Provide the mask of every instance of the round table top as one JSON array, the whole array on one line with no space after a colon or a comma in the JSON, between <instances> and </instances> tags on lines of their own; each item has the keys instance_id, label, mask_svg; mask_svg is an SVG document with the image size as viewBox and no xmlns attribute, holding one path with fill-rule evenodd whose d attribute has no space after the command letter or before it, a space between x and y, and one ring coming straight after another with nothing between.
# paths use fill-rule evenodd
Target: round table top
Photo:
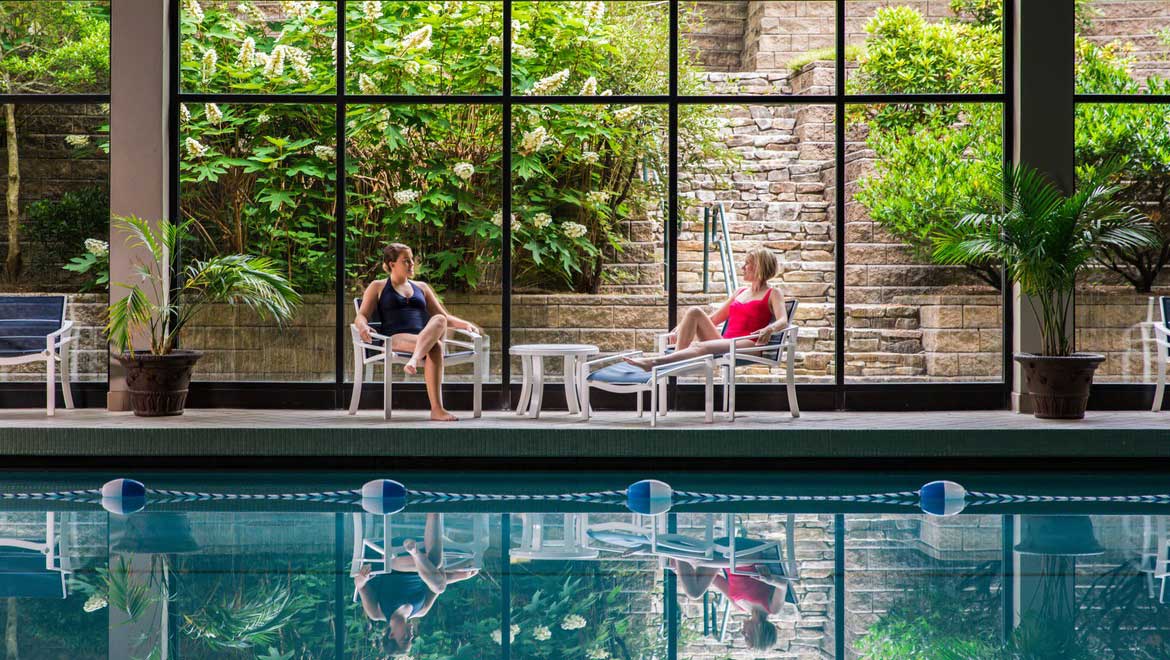
<instances>
[{"instance_id":1,"label":"round table top","mask_svg":"<svg viewBox=\"0 0 1170 660\"><path fill-rule=\"evenodd\" d=\"M589 354L598 353L599 349L597 346L588 344L522 344L510 347L510 353L520 355L532 355L536 356L549 355L553 356L575 354Z\"/></svg>"}]
</instances>

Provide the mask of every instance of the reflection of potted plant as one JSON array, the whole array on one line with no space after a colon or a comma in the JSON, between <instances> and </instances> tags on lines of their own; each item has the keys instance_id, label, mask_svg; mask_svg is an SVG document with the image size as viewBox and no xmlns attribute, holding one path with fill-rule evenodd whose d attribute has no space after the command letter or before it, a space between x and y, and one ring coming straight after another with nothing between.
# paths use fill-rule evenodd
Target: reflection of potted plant
<instances>
[{"instance_id":1,"label":"reflection of potted plant","mask_svg":"<svg viewBox=\"0 0 1170 660\"><path fill-rule=\"evenodd\" d=\"M1024 165L1008 169L997 183L1001 210L968 214L953 227L940 229L934 236L934 256L938 263L975 266L1002 263L1011 282L1018 284L1040 321L1042 348L1041 354L1020 353L1014 357L1023 367L1024 387L1031 394L1036 418L1083 419L1094 371L1105 358L1101 355L1074 352L1069 316L1078 274L1103 250L1124 251L1152 247L1158 241L1153 227L1141 212L1121 202L1119 185L1093 182L1107 180L1114 168L1106 168L1079 190L1067 196L1041 173Z\"/></svg>"},{"instance_id":2,"label":"reflection of potted plant","mask_svg":"<svg viewBox=\"0 0 1170 660\"><path fill-rule=\"evenodd\" d=\"M117 218L118 227L129 234L126 246L148 252L150 259L135 265L136 284L117 284L128 290L126 295L110 305L106 334L121 353L115 356L126 369L130 405L137 416L182 415L192 370L201 352L175 349L176 336L205 305L221 303L243 304L263 315L282 321L290 318L301 297L280 273L271 259L247 255L227 255L192 261L180 274L180 280L174 292L169 291L172 260L179 242L185 238L187 224L174 224L163 219L155 229L149 222L135 217ZM136 351L134 344L137 335L149 338L149 349Z\"/></svg>"}]
</instances>

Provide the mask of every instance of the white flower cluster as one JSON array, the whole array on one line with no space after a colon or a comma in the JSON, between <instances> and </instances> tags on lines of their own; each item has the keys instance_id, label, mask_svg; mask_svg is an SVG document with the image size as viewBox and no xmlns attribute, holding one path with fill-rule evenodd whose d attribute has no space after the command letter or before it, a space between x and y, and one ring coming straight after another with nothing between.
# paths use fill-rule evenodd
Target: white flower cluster
<instances>
[{"instance_id":1,"label":"white flower cluster","mask_svg":"<svg viewBox=\"0 0 1170 660\"><path fill-rule=\"evenodd\" d=\"M535 49L521 44L513 40L512 51L514 57L525 59L531 59L536 57L536 53Z\"/></svg>"},{"instance_id":2,"label":"white flower cluster","mask_svg":"<svg viewBox=\"0 0 1170 660\"><path fill-rule=\"evenodd\" d=\"M379 87L369 75L364 73L359 76L359 90L362 94L369 95L375 95L379 93Z\"/></svg>"},{"instance_id":3,"label":"white flower cluster","mask_svg":"<svg viewBox=\"0 0 1170 660\"><path fill-rule=\"evenodd\" d=\"M215 103L209 103L205 105L205 113L206 117L211 124L217 126L222 122L223 116L222 112Z\"/></svg>"},{"instance_id":4,"label":"white flower cluster","mask_svg":"<svg viewBox=\"0 0 1170 660\"><path fill-rule=\"evenodd\" d=\"M185 124L189 122L191 118L191 115L189 110L185 104L180 104L179 113L181 123Z\"/></svg>"},{"instance_id":5,"label":"white flower cluster","mask_svg":"<svg viewBox=\"0 0 1170 660\"><path fill-rule=\"evenodd\" d=\"M592 191L586 194L586 200L590 205L595 206L604 205L608 200L610 196L610 193L603 191Z\"/></svg>"},{"instance_id":6,"label":"white flower cluster","mask_svg":"<svg viewBox=\"0 0 1170 660\"><path fill-rule=\"evenodd\" d=\"M547 138L547 130L542 126L538 126L534 130L524 133L518 151L523 155L531 155L537 152L545 145Z\"/></svg>"},{"instance_id":7,"label":"white flower cluster","mask_svg":"<svg viewBox=\"0 0 1170 660\"><path fill-rule=\"evenodd\" d=\"M251 68L255 66L256 62L256 46L253 37L247 37L242 43L237 60L237 64L246 68Z\"/></svg>"},{"instance_id":8,"label":"white flower cluster","mask_svg":"<svg viewBox=\"0 0 1170 660\"><path fill-rule=\"evenodd\" d=\"M585 21L590 28L599 23L604 16L605 10L605 2L598 0L592 0L585 3L584 14Z\"/></svg>"},{"instance_id":9,"label":"white flower cluster","mask_svg":"<svg viewBox=\"0 0 1170 660\"><path fill-rule=\"evenodd\" d=\"M502 635L500 629L492 630L491 639L497 644L502 644ZM516 635L520 632L520 628L517 624L510 625L510 642L515 641Z\"/></svg>"},{"instance_id":10,"label":"white flower cluster","mask_svg":"<svg viewBox=\"0 0 1170 660\"><path fill-rule=\"evenodd\" d=\"M265 124L269 122L271 118L267 113L262 113L257 116L256 120L258 124Z\"/></svg>"},{"instance_id":11,"label":"white flower cluster","mask_svg":"<svg viewBox=\"0 0 1170 660\"><path fill-rule=\"evenodd\" d=\"M421 66L418 62L413 60L409 60L404 64L404 69L408 75L415 76L420 72Z\"/></svg>"},{"instance_id":12,"label":"white flower cluster","mask_svg":"<svg viewBox=\"0 0 1170 660\"><path fill-rule=\"evenodd\" d=\"M183 4L183 11L189 15L196 24L201 24L204 19L204 14L198 0L186 0Z\"/></svg>"},{"instance_id":13,"label":"white flower cluster","mask_svg":"<svg viewBox=\"0 0 1170 660\"><path fill-rule=\"evenodd\" d=\"M83 611L87 613L91 613L107 607L108 602L105 596L95 593L86 600L83 606Z\"/></svg>"},{"instance_id":14,"label":"white flower cluster","mask_svg":"<svg viewBox=\"0 0 1170 660\"><path fill-rule=\"evenodd\" d=\"M587 164L593 165L598 163L600 159L599 153L592 151L583 151L581 155L581 161Z\"/></svg>"},{"instance_id":15,"label":"white flower cluster","mask_svg":"<svg viewBox=\"0 0 1170 660\"><path fill-rule=\"evenodd\" d=\"M317 0L281 0L281 6L287 16L302 20L308 17L309 14L318 8L318 4Z\"/></svg>"},{"instance_id":16,"label":"white flower cluster","mask_svg":"<svg viewBox=\"0 0 1170 660\"><path fill-rule=\"evenodd\" d=\"M335 156L335 151L334 147L323 145L318 145L313 148L313 153L317 158L328 161L332 161Z\"/></svg>"},{"instance_id":17,"label":"white flower cluster","mask_svg":"<svg viewBox=\"0 0 1170 660\"><path fill-rule=\"evenodd\" d=\"M201 158L208 153L208 148L195 139L188 136L184 143L187 152L190 157L196 159Z\"/></svg>"},{"instance_id":18,"label":"white flower cluster","mask_svg":"<svg viewBox=\"0 0 1170 660\"><path fill-rule=\"evenodd\" d=\"M411 203L417 200L420 196L418 191L411 189L404 189L394 193L393 197L397 203L403 205Z\"/></svg>"},{"instance_id":19,"label":"white flower cluster","mask_svg":"<svg viewBox=\"0 0 1170 660\"><path fill-rule=\"evenodd\" d=\"M570 74L568 69L564 69L535 82L527 94L532 95L546 95L556 91L562 85L568 80Z\"/></svg>"},{"instance_id":20,"label":"white flower cluster","mask_svg":"<svg viewBox=\"0 0 1170 660\"><path fill-rule=\"evenodd\" d=\"M207 49L202 56L201 68L202 82L206 84L215 74L218 56L214 49Z\"/></svg>"},{"instance_id":21,"label":"white flower cluster","mask_svg":"<svg viewBox=\"0 0 1170 660\"><path fill-rule=\"evenodd\" d=\"M570 631L580 629L585 627L587 623L585 619L581 616L576 614L570 614L564 618L560 625L563 630ZM566 223L566 226L573 225L580 226L575 223Z\"/></svg>"},{"instance_id":22,"label":"white flower cluster","mask_svg":"<svg viewBox=\"0 0 1170 660\"><path fill-rule=\"evenodd\" d=\"M493 214L491 220L492 224L498 227L502 227L503 221L502 211L498 210ZM515 224L516 220L516 215L514 212L511 216L512 223Z\"/></svg>"},{"instance_id":23,"label":"white flower cluster","mask_svg":"<svg viewBox=\"0 0 1170 660\"><path fill-rule=\"evenodd\" d=\"M550 639L552 635L548 627L543 626L539 626L534 629L532 634L534 639L538 641L546 641Z\"/></svg>"},{"instance_id":24,"label":"white flower cluster","mask_svg":"<svg viewBox=\"0 0 1170 660\"><path fill-rule=\"evenodd\" d=\"M500 36L493 35L493 36L488 37L486 43L488 47L494 49L500 47L502 43L502 40Z\"/></svg>"},{"instance_id":25,"label":"white flower cluster","mask_svg":"<svg viewBox=\"0 0 1170 660\"><path fill-rule=\"evenodd\" d=\"M468 162L460 162L453 166L453 173L462 180L467 181L475 174L475 168L473 164Z\"/></svg>"},{"instance_id":26,"label":"white flower cluster","mask_svg":"<svg viewBox=\"0 0 1170 660\"><path fill-rule=\"evenodd\" d=\"M84 241L84 245L87 252L98 257L103 257L108 255L109 251L109 243L100 239L90 238Z\"/></svg>"},{"instance_id":27,"label":"white flower cluster","mask_svg":"<svg viewBox=\"0 0 1170 660\"><path fill-rule=\"evenodd\" d=\"M337 53L338 44L335 36L331 44L331 49L333 64L336 69L338 64ZM345 43L346 49L345 58L346 56L346 65L349 66L352 62L352 55L353 43L348 41Z\"/></svg>"},{"instance_id":28,"label":"white flower cluster","mask_svg":"<svg viewBox=\"0 0 1170 660\"><path fill-rule=\"evenodd\" d=\"M365 0L362 4L363 15L367 21L373 22L381 18L383 12L381 0Z\"/></svg>"},{"instance_id":29,"label":"white flower cluster","mask_svg":"<svg viewBox=\"0 0 1170 660\"><path fill-rule=\"evenodd\" d=\"M640 113L640 108L637 106L627 106L614 112L614 119L621 122L629 121L638 117Z\"/></svg>"},{"instance_id":30,"label":"white flower cluster","mask_svg":"<svg viewBox=\"0 0 1170 660\"><path fill-rule=\"evenodd\" d=\"M543 229L549 226L552 222L552 218L550 214L543 212L534 215L532 221L533 226L538 229Z\"/></svg>"},{"instance_id":31,"label":"white flower cluster","mask_svg":"<svg viewBox=\"0 0 1170 660\"><path fill-rule=\"evenodd\" d=\"M262 23L267 20L263 12L250 2L241 2L236 8L238 13L245 19L250 19L258 23Z\"/></svg>"},{"instance_id":32,"label":"white flower cluster","mask_svg":"<svg viewBox=\"0 0 1170 660\"><path fill-rule=\"evenodd\" d=\"M611 656L609 652L599 647L594 648L589 650L586 657L590 660L608 660Z\"/></svg>"},{"instance_id":33,"label":"white flower cluster","mask_svg":"<svg viewBox=\"0 0 1170 660\"><path fill-rule=\"evenodd\" d=\"M584 237L587 232L587 228L584 226L578 223L570 221L563 224L563 229L565 236L571 239L578 239Z\"/></svg>"},{"instance_id":34,"label":"white flower cluster","mask_svg":"<svg viewBox=\"0 0 1170 660\"><path fill-rule=\"evenodd\" d=\"M77 148L86 147L89 143L89 135L77 134L75 135L69 135L65 137L65 141L70 146Z\"/></svg>"},{"instance_id":35,"label":"white flower cluster","mask_svg":"<svg viewBox=\"0 0 1170 660\"><path fill-rule=\"evenodd\" d=\"M429 50L433 45L431 41L432 28L429 24L406 35L403 39L401 46L403 51L420 50Z\"/></svg>"},{"instance_id":36,"label":"white flower cluster","mask_svg":"<svg viewBox=\"0 0 1170 660\"><path fill-rule=\"evenodd\" d=\"M597 94L598 90L598 82L596 78L591 75L584 83L579 94L582 96L593 96Z\"/></svg>"}]
</instances>

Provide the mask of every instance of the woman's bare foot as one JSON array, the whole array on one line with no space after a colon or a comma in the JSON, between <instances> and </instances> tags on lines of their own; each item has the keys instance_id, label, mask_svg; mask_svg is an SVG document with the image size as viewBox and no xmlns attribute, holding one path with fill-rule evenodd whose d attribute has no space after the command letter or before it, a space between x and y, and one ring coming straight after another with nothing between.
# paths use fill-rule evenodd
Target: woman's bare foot
<instances>
[{"instance_id":1,"label":"woman's bare foot","mask_svg":"<svg viewBox=\"0 0 1170 660\"><path fill-rule=\"evenodd\" d=\"M413 376L417 374L417 361L412 357L404 366L404 371L408 374Z\"/></svg>"},{"instance_id":2,"label":"woman's bare foot","mask_svg":"<svg viewBox=\"0 0 1170 660\"><path fill-rule=\"evenodd\" d=\"M652 359L640 358L624 357L623 359L625 362L645 371L649 371L654 367Z\"/></svg>"},{"instance_id":3,"label":"woman's bare foot","mask_svg":"<svg viewBox=\"0 0 1170 660\"><path fill-rule=\"evenodd\" d=\"M430 419L433 421L451 422L458 421L458 418L444 409L432 409Z\"/></svg>"},{"instance_id":4,"label":"woman's bare foot","mask_svg":"<svg viewBox=\"0 0 1170 660\"><path fill-rule=\"evenodd\" d=\"M405 539L403 542L403 547L409 554L414 555L420 551L415 540L411 539Z\"/></svg>"}]
</instances>

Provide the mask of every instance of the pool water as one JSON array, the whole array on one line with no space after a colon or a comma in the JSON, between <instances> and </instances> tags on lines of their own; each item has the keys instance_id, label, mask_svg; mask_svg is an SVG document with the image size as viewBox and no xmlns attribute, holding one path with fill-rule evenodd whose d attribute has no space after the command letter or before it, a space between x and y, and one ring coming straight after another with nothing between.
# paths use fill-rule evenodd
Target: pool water
<instances>
[{"instance_id":1,"label":"pool water","mask_svg":"<svg viewBox=\"0 0 1170 660\"><path fill-rule=\"evenodd\" d=\"M1170 646L1170 479L1122 474L1101 477L961 474L592 474L445 474L400 472L391 474L274 475L8 475L0 486L0 603L8 657L37 658L383 658L408 646L410 658L734 659L763 658L1168 658ZM145 486L145 498L135 498L134 483Z\"/></svg>"}]
</instances>

